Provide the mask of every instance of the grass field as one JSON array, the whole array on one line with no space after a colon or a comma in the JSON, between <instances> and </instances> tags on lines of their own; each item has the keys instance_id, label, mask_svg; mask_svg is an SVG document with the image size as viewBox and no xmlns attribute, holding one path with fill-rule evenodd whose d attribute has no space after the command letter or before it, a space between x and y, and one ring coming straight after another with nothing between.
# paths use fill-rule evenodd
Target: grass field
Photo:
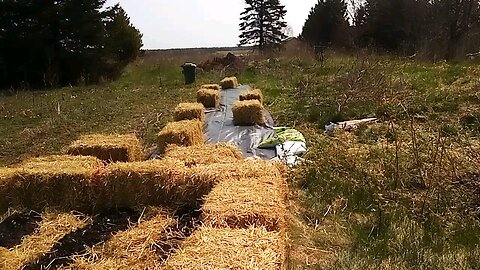
<instances>
[{"instance_id":1,"label":"grass field","mask_svg":"<svg viewBox=\"0 0 480 270\"><path fill-rule=\"evenodd\" d=\"M133 132L143 139L146 148L153 146L155 135L173 116L173 110L179 102L194 102L196 89L203 83L217 82L226 75L238 74L240 83L254 86L264 90L266 105L279 125L293 126L305 133L310 150L306 157L307 162L292 171L290 175L291 196L289 216L291 245L289 269L480 269L480 237L480 67L470 63L421 63L403 59L371 56L332 56L323 64L304 58L250 59L232 70L200 73L197 83L191 86L184 86L180 65L189 55L163 57L161 53L155 57L151 55L132 64L118 81L94 86L70 87L45 91L10 91L0 95L0 166L13 164L28 157L63 152L70 143L81 135L92 133L120 133ZM379 123L361 127L351 132L338 131L330 137L322 131L327 122L370 117L380 117ZM194 55L191 60L197 61L206 56Z\"/></svg>"}]
</instances>

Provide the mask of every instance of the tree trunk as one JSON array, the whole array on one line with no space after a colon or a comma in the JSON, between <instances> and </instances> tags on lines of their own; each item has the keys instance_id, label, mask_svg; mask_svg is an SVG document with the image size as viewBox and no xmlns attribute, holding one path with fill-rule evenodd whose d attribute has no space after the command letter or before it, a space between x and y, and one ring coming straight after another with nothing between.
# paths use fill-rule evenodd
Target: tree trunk
<instances>
[{"instance_id":1,"label":"tree trunk","mask_svg":"<svg viewBox=\"0 0 480 270\"><path fill-rule=\"evenodd\" d=\"M262 52L263 51L265 44L264 30L265 12L265 5L263 0L260 5L261 5L259 15L259 25L260 23L259 29L260 33L259 34L259 48Z\"/></svg>"}]
</instances>

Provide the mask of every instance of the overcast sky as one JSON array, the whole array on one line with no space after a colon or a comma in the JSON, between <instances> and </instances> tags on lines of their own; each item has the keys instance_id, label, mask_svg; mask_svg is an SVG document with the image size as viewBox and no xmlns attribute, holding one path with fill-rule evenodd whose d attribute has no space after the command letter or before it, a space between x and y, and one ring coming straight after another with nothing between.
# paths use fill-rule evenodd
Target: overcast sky
<instances>
[{"instance_id":1,"label":"overcast sky","mask_svg":"<svg viewBox=\"0 0 480 270\"><path fill-rule=\"evenodd\" d=\"M119 3L126 11L130 17L132 22L143 34L144 49L188 48L195 47L213 47L236 46L239 40L239 17L245 6L245 0L107 0L107 5L112 5ZM280 0L287 8L286 22L293 28L295 36L300 33L310 10L318 0Z\"/></svg>"}]
</instances>

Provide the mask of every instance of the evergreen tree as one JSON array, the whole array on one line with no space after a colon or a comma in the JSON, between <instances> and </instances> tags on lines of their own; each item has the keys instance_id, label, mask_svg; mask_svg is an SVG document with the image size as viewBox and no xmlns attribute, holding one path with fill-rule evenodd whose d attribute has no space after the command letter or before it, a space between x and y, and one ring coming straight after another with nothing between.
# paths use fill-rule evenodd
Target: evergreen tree
<instances>
[{"instance_id":1,"label":"evergreen tree","mask_svg":"<svg viewBox=\"0 0 480 270\"><path fill-rule=\"evenodd\" d=\"M112 76L118 76L122 69L130 62L136 59L139 53L140 49L143 45L142 40L142 35L138 29L137 29L131 24L130 19L124 10L118 5L118 4L106 10L106 19L105 23L106 35L105 54L110 60L106 68L111 75Z\"/></svg>"},{"instance_id":2,"label":"evergreen tree","mask_svg":"<svg viewBox=\"0 0 480 270\"><path fill-rule=\"evenodd\" d=\"M281 42L283 40L287 38L283 30L288 26L284 20L286 13L285 6L280 4L278 0L246 0L247 7L245 9L241 14L241 19L240 28L241 32L239 46L246 45L255 45L261 50L268 48L277 47Z\"/></svg>"},{"instance_id":3,"label":"evergreen tree","mask_svg":"<svg viewBox=\"0 0 480 270\"><path fill-rule=\"evenodd\" d=\"M336 45L345 45L346 41L344 39L348 30L349 26L347 15L347 5L344 0L319 0L316 5L312 9L305 23L301 36L302 38L312 44L319 45L335 44Z\"/></svg>"},{"instance_id":4,"label":"evergreen tree","mask_svg":"<svg viewBox=\"0 0 480 270\"><path fill-rule=\"evenodd\" d=\"M2 0L0 4L0 88L23 86L38 87L48 87L80 83L94 83L102 79L116 77L126 64L135 58L141 45L141 34L132 26L126 13L118 6L104 9L105 0Z\"/></svg>"}]
</instances>

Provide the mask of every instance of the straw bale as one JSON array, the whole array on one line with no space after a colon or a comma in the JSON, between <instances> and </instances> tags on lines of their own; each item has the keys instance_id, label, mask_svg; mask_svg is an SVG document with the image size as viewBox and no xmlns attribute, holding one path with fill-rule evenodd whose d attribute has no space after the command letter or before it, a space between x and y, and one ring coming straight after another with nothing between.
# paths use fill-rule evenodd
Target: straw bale
<instances>
[{"instance_id":1,"label":"straw bale","mask_svg":"<svg viewBox=\"0 0 480 270\"><path fill-rule=\"evenodd\" d=\"M210 226L217 227L245 228L251 226L262 226L271 231L281 231L285 230L285 226L287 185L284 178L259 177L261 178L245 178L238 180L230 179L220 183L206 196L202 211L202 219L204 223Z\"/></svg>"},{"instance_id":2,"label":"straw bale","mask_svg":"<svg viewBox=\"0 0 480 270\"><path fill-rule=\"evenodd\" d=\"M156 246L168 232L169 227L176 225L176 220L160 209L153 208L153 211L158 213L145 218L139 224L125 231L118 232L108 241L91 249L87 255L76 259L74 263L64 269L136 269L153 269L161 266L162 262L160 257L155 250Z\"/></svg>"},{"instance_id":3,"label":"straw bale","mask_svg":"<svg viewBox=\"0 0 480 270\"><path fill-rule=\"evenodd\" d=\"M94 135L88 135L82 136L76 141L71 144L68 149L68 154L75 155L94 156L104 161L111 161L115 162L119 161L126 162L141 161L143 157L142 147L140 142L136 136L132 134L126 135L105 135L98 134Z\"/></svg>"},{"instance_id":4,"label":"straw bale","mask_svg":"<svg viewBox=\"0 0 480 270\"><path fill-rule=\"evenodd\" d=\"M202 85L201 88L204 89L211 89L218 90L218 91L222 90L222 87L218 84L204 84L206 85Z\"/></svg>"},{"instance_id":5,"label":"straw bale","mask_svg":"<svg viewBox=\"0 0 480 270\"><path fill-rule=\"evenodd\" d=\"M184 121L172 122L168 123L157 136L158 146L160 152L164 153L167 147L171 144L181 146L187 146L200 145L204 144L203 129L203 125L201 121L195 120L182 120Z\"/></svg>"},{"instance_id":6,"label":"straw bale","mask_svg":"<svg viewBox=\"0 0 480 270\"><path fill-rule=\"evenodd\" d=\"M263 228L233 229L227 229L203 227L198 230L189 238L185 242L182 249L176 252L166 263L165 269L170 270L180 270L236 269L258 269L269 270L286 269L286 243L282 233L274 232L269 232Z\"/></svg>"},{"instance_id":7,"label":"straw bale","mask_svg":"<svg viewBox=\"0 0 480 270\"><path fill-rule=\"evenodd\" d=\"M254 90L246 91L242 92L239 97L240 101L249 100L257 100L262 104L263 104L264 98L261 90L259 89L252 89Z\"/></svg>"},{"instance_id":8,"label":"straw bale","mask_svg":"<svg viewBox=\"0 0 480 270\"><path fill-rule=\"evenodd\" d=\"M141 162L125 163L113 163L108 166L101 177L99 190L100 194L96 194L98 201L95 203L99 209L115 207L126 207L148 205L165 205L173 208L186 206L195 207L200 203L202 197L206 195L218 181L216 175L212 174L207 171L200 171L185 167L181 161L170 159L166 160L153 160Z\"/></svg>"},{"instance_id":9,"label":"straw bale","mask_svg":"<svg viewBox=\"0 0 480 270\"><path fill-rule=\"evenodd\" d=\"M239 126L265 125L264 109L261 103L257 100L246 100L244 101L236 101L233 106L232 110L233 114L233 119L234 125Z\"/></svg>"},{"instance_id":10,"label":"straw bale","mask_svg":"<svg viewBox=\"0 0 480 270\"><path fill-rule=\"evenodd\" d=\"M4 197L2 200L2 204L6 203L10 206L36 210L41 210L48 206L57 207L69 210L73 209L82 210L90 207L90 203L89 199L91 182L94 177L103 167L103 162L94 157L86 156L50 156L48 157L30 159L20 164L16 167L4 171L1 182L0 192L0 197ZM4 208L7 205L1 205L0 208Z\"/></svg>"},{"instance_id":11,"label":"straw bale","mask_svg":"<svg viewBox=\"0 0 480 270\"><path fill-rule=\"evenodd\" d=\"M269 177L274 178L283 176L283 172L279 171L279 168L276 162L261 160L246 160L242 161L238 161L234 163L217 163L206 165L199 165L191 168L199 174L208 175L211 177L215 178L218 182L222 182L229 179L256 178L265 177Z\"/></svg>"},{"instance_id":12,"label":"straw bale","mask_svg":"<svg viewBox=\"0 0 480 270\"><path fill-rule=\"evenodd\" d=\"M203 104L199 103L180 103L175 109L175 121L188 120L199 120L204 123L205 117L205 110Z\"/></svg>"},{"instance_id":13,"label":"straw bale","mask_svg":"<svg viewBox=\"0 0 480 270\"><path fill-rule=\"evenodd\" d=\"M0 269L9 270L23 269L26 264L32 263L51 250L52 247L61 239L66 235L76 230L84 227L90 223L91 219L78 214L47 212L43 214L43 218L36 232L23 238L22 243L11 250L4 249L0 249Z\"/></svg>"},{"instance_id":14,"label":"straw bale","mask_svg":"<svg viewBox=\"0 0 480 270\"><path fill-rule=\"evenodd\" d=\"M203 104L205 108L218 108L220 104L220 93L218 90L210 89L201 89L197 91L197 102Z\"/></svg>"},{"instance_id":15,"label":"straw bale","mask_svg":"<svg viewBox=\"0 0 480 270\"><path fill-rule=\"evenodd\" d=\"M237 88L239 86L238 79L235 77L225 77L220 83L220 87L221 85L222 89L228 89Z\"/></svg>"},{"instance_id":16,"label":"straw bale","mask_svg":"<svg viewBox=\"0 0 480 270\"><path fill-rule=\"evenodd\" d=\"M172 145L165 151L164 159L169 159L167 158L183 161L186 166L201 165L205 165L217 163L235 163L241 160L245 159L241 151L233 145L224 143L218 144L210 144L187 147L180 147Z\"/></svg>"}]
</instances>

